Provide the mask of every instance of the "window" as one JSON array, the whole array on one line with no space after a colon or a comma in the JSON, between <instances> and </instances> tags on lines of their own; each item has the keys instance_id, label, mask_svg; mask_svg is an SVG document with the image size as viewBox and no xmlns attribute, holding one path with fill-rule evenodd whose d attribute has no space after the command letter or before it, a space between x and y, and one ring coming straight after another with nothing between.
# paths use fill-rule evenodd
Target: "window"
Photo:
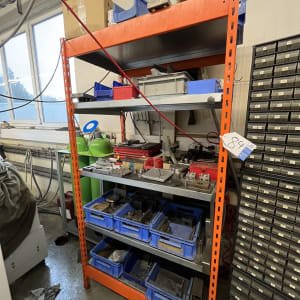
<instances>
[{"instance_id":1,"label":"window","mask_svg":"<svg viewBox=\"0 0 300 300\"><path fill-rule=\"evenodd\" d=\"M28 22L22 32L10 40L0 51L0 93L19 98L32 99L44 89L51 77L57 64L60 53L60 38L64 37L63 17L61 13L38 22ZM29 103L26 101L16 99L12 100L0 96L0 111L13 107L25 106L9 112L0 113L0 121L5 121L36 124L52 124L65 123L67 119L65 103L63 102L64 98L64 88L61 59L60 60L54 78L43 94L37 99L42 101Z\"/></svg>"}]
</instances>

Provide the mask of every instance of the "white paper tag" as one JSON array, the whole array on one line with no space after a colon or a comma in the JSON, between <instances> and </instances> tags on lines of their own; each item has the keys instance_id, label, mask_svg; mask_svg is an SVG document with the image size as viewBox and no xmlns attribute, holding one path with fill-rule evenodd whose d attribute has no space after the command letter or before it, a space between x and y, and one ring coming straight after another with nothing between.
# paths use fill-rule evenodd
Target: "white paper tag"
<instances>
[{"instance_id":1,"label":"white paper tag","mask_svg":"<svg viewBox=\"0 0 300 300\"><path fill-rule=\"evenodd\" d=\"M224 148L227 150L236 157L243 161L252 153L252 151L256 149L256 145L251 142L242 136L235 132L234 132L223 135L221 138L222 138Z\"/></svg>"}]
</instances>

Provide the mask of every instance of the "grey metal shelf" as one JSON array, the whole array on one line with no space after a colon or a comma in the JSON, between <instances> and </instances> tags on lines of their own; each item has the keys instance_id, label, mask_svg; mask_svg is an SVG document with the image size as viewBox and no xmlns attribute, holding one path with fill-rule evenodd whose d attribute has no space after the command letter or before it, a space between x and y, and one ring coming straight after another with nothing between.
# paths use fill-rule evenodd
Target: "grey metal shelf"
<instances>
[{"instance_id":1,"label":"grey metal shelf","mask_svg":"<svg viewBox=\"0 0 300 300\"><path fill-rule=\"evenodd\" d=\"M129 245L139 249L157 256L167 260L183 266L193 270L199 272L209 275L210 265L210 260L209 255L205 255L210 251L204 251L203 254L197 254L195 261L191 261L169 253L155 248L144 242L126 236L113 231L96 226L86 222L86 227L102 234L108 237L112 238Z\"/></svg>"},{"instance_id":2,"label":"grey metal shelf","mask_svg":"<svg viewBox=\"0 0 300 300\"><path fill-rule=\"evenodd\" d=\"M149 97L149 100L161 111L171 111L208 109L221 108L222 100L222 93L213 93L209 94L201 94L193 95L189 94L179 95L169 95ZM120 115L120 112L150 111L154 110L143 98L138 98L136 99L131 99L119 101L114 101L110 100L106 101L95 101L75 103L75 113L84 114L93 114L116 115Z\"/></svg>"},{"instance_id":3,"label":"grey metal shelf","mask_svg":"<svg viewBox=\"0 0 300 300\"><path fill-rule=\"evenodd\" d=\"M111 175L107 175L86 171L81 170L80 172L82 176L94 178L101 180L108 181L116 183L140 188L150 190L156 191L168 194L180 196L207 202L213 202L215 195L215 190L211 193L207 193L195 191L188 189L184 187L173 186L170 179L164 183L161 183L140 178L135 174L131 174L124 177L120 177Z\"/></svg>"}]
</instances>

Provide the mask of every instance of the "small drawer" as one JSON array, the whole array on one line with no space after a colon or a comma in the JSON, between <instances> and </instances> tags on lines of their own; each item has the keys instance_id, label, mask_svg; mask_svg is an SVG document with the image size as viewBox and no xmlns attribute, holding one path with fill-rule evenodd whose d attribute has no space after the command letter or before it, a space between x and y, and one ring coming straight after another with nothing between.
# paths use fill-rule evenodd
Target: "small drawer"
<instances>
[{"instance_id":1,"label":"small drawer","mask_svg":"<svg viewBox=\"0 0 300 300\"><path fill-rule=\"evenodd\" d=\"M249 298L247 299L254 300L268 300L268 298L267 298L261 294L257 291L253 289L250 289Z\"/></svg>"},{"instance_id":2,"label":"small drawer","mask_svg":"<svg viewBox=\"0 0 300 300\"><path fill-rule=\"evenodd\" d=\"M242 178L244 178L242 179L250 182L257 183L259 182L259 177L250 175L244 174Z\"/></svg>"},{"instance_id":3,"label":"small drawer","mask_svg":"<svg viewBox=\"0 0 300 300\"><path fill-rule=\"evenodd\" d=\"M288 128L288 132L291 133L295 133L300 134L300 124L295 124L297 125L289 125Z\"/></svg>"},{"instance_id":4,"label":"small drawer","mask_svg":"<svg viewBox=\"0 0 300 300\"><path fill-rule=\"evenodd\" d=\"M297 37L293 38L287 39L283 41L279 41L278 44L278 52L287 51L296 49L300 48L300 37Z\"/></svg>"},{"instance_id":5,"label":"small drawer","mask_svg":"<svg viewBox=\"0 0 300 300\"><path fill-rule=\"evenodd\" d=\"M249 249L251 244L251 242L240 239L237 238L236 241L236 245L245 249Z\"/></svg>"},{"instance_id":6,"label":"small drawer","mask_svg":"<svg viewBox=\"0 0 300 300\"><path fill-rule=\"evenodd\" d=\"M273 144L284 144L286 143L287 135L271 134L266 134L266 141Z\"/></svg>"},{"instance_id":7,"label":"small drawer","mask_svg":"<svg viewBox=\"0 0 300 300\"><path fill-rule=\"evenodd\" d=\"M292 234L297 234L299 238L300 236L300 225L296 223L295 223L293 228L293 232L295 232ZM298 207L298 213L299 211L299 205Z\"/></svg>"},{"instance_id":8,"label":"small drawer","mask_svg":"<svg viewBox=\"0 0 300 300\"><path fill-rule=\"evenodd\" d=\"M285 289L285 287L295 291L295 297L298 297L296 298L294 299L299 299L300 295L300 286L299 281L297 281L289 280L289 279L285 277L283 284L283 289Z\"/></svg>"},{"instance_id":9,"label":"small drawer","mask_svg":"<svg viewBox=\"0 0 300 300\"><path fill-rule=\"evenodd\" d=\"M290 245L290 252L293 252L298 255L300 254L300 249L299 245L291 242ZM300 275L300 268L297 264L297 266L292 265L294 266L291 266L292 269Z\"/></svg>"},{"instance_id":10,"label":"small drawer","mask_svg":"<svg viewBox=\"0 0 300 300\"><path fill-rule=\"evenodd\" d=\"M273 83L273 87L276 88L280 88L293 87L295 84L295 76L287 76L289 77L284 77L274 78Z\"/></svg>"},{"instance_id":11,"label":"small drawer","mask_svg":"<svg viewBox=\"0 0 300 300\"><path fill-rule=\"evenodd\" d=\"M286 300L286 298L284 298L284 297L280 295L274 294L273 299L274 300Z\"/></svg>"},{"instance_id":12,"label":"small drawer","mask_svg":"<svg viewBox=\"0 0 300 300\"><path fill-rule=\"evenodd\" d=\"M242 208L242 206L239 210L239 214L244 216L250 219L250 220L254 218L255 212L256 211L250 208Z\"/></svg>"},{"instance_id":13,"label":"small drawer","mask_svg":"<svg viewBox=\"0 0 300 300\"><path fill-rule=\"evenodd\" d=\"M300 122L300 112L292 112L291 115L291 121L296 122Z\"/></svg>"},{"instance_id":14,"label":"small drawer","mask_svg":"<svg viewBox=\"0 0 300 300\"><path fill-rule=\"evenodd\" d=\"M288 145L300 145L300 137L297 135L288 135L287 144Z\"/></svg>"},{"instance_id":15,"label":"small drawer","mask_svg":"<svg viewBox=\"0 0 300 300\"><path fill-rule=\"evenodd\" d=\"M257 148L253 151L256 152L264 152L265 150L265 145L263 144L257 144L256 147Z\"/></svg>"},{"instance_id":16,"label":"small drawer","mask_svg":"<svg viewBox=\"0 0 300 300\"><path fill-rule=\"evenodd\" d=\"M249 119L250 121L259 122L266 122L268 119L268 114L266 113L256 113L252 112L251 114L251 111L249 115Z\"/></svg>"},{"instance_id":17,"label":"small drawer","mask_svg":"<svg viewBox=\"0 0 300 300\"><path fill-rule=\"evenodd\" d=\"M300 111L300 100L292 100L291 105L291 110L296 111Z\"/></svg>"},{"instance_id":18,"label":"small drawer","mask_svg":"<svg viewBox=\"0 0 300 300\"><path fill-rule=\"evenodd\" d=\"M251 243L252 238L251 235L246 234L243 232L239 230L238 230L237 234L237 238L240 238L238 239L243 240L247 242Z\"/></svg>"},{"instance_id":19,"label":"small drawer","mask_svg":"<svg viewBox=\"0 0 300 300\"><path fill-rule=\"evenodd\" d=\"M300 235L295 232L293 233L291 238L293 242L297 245L298 245L299 248L300 244Z\"/></svg>"},{"instance_id":20,"label":"small drawer","mask_svg":"<svg viewBox=\"0 0 300 300\"><path fill-rule=\"evenodd\" d=\"M281 181L280 180L279 186L280 188L295 192L298 192L300 189L300 185L299 185L292 183ZM288 198L287 200L289 200Z\"/></svg>"},{"instance_id":21,"label":"small drawer","mask_svg":"<svg viewBox=\"0 0 300 300\"><path fill-rule=\"evenodd\" d=\"M272 224L273 217L269 216L271 215L274 213L275 209L276 208L274 208L259 204L257 204L257 211L255 215L255 219L261 222L263 222L271 226ZM269 212L271 213L268 216L264 213ZM272 212L273 210L273 213Z\"/></svg>"},{"instance_id":22,"label":"small drawer","mask_svg":"<svg viewBox=\"0 0 300 300\"><path fill-rule=\"evenodd\" d=\"M285 164L291 167L298 167L299 169L300 165L300 159L294 158L285 157L283 161L284 163Z\"/></svg>"},{"instance_id":23,"label":"small drawer","mask_svg":"<svg viewBox=\"0 0 300 300\"><path fill-rule=\"evenodd\" d=\"M289 112L285 112L277 113L273 112L268 114L268 121L273 122L287 122L289 118Z\"/></svg>"},{"instance_id":24,"label":"small drawer","mask_svg":"<svg viewBox=\"0 0 300 300\"><path fill-rule=\"evenodd\" d=\"M264 187L265 186L259 186L258 192L269 197L276 197L277 191L277 189Z\"/></svg>"},{"instance_id":25,"label":"small drawer","mask_svg":"<svg viewBox=\"0 0 300 300\"><path fill-rule=\"evenodd\" d=\"M300 271L300 257L297 255L293 253L289 252L288 256L288 260L290 265L295 265L296 268L297 266ZM300 274L299 272L295 272L299 274Z\"/></svg>"},{"instance_id":26,"label":"small drawer","mask_svg":"<svg viewBox=\"0 0 300 300\"><path fill-rule=\"evenodd\" d=\"M265 131L266 129L266 124L254 123L248 123L248 131L250 132Z\"/></svg>"},{"instance_id":27,"label":"small drawer","mask_svg":"<svg viewBox=\"0 0 300 300\"><path fill-rule=\"evenodd\" d=\"M249 159L253 160L254 161L261 161L262 160L263 154L257 153L252 153L251 155L250 153Z\"/></svg>"},{"instance_id":28,"label":"small drawer","mask_svg":"<svg viewBox=\"0 0 300 300\"><path fill-rule=\"evenodd\" d=\"M250 111L265 111L269 109L269 102L253 102L251 103L250 104L250 108L249 106Z\"/></svg>"},{"instance_id":29,"label":"small drawer","mask_svg":"<svg viewBox=\"0 0 300 300\"><path fill-rule=\"evenodd\" d=\"M251 226L253 226L253 219L251 218L247 218L249 217L244 216L241 214L239 214L238 219L240 223L241 224Z\"/></svg>"},{"instance_id":30,"label":"small drawer","mask_svg":"<svg viewBox=\"0 0 300 300\"><path fill-rule=\"evenodd\" d=\"M277 156L265 154L264 157L264 162L272 163L275 164L273 163L279 164L277 163L282 163L283 159L283 156Z\"/></svg>"},{"instance_id":31,"label":"small drawer","mask_svg":"<svg viewBox=\"0 0 300 300\"><path fill-rule=\"evenodd\" d=\"M268 299L272 299L273 293L271 290L260 284L254 281L253 281L251 285L252 289L254 289L254 290ZM258 298L253 298L256 299Z\"/></svg>"},{"instance_id":32,"label":"small drawer","mask_svg":"<svg viewBox=\"0 0 300 300\"><path fill-rule=\"evenodd\" d=\"M290 201L296 203L297 203L298 199L298 194L296 193L287 192L287 191L278 190L277 195L278 198L284 200Z\"/></svg>"},{"instance_id":33,"label":"small drawer","mask_svg":"<svg viewBox=\"0 0 300 300\"><path fill-rule=\"evenodd\" d=\"M297 300L300 298L300 293L292 289L285 286L283 288L283 293L287 295L289 298L290 300L291 298Z\"/></svg>"},{"instance_id":34,"label":"small drawer","mask_svg":"<svg viewBox=\"0 0 300 300\"><path fill-rule=\"evenodd\" d=\"M249 194L248 190L243 190L241 193L241 197L247 199L254 201L256 201L257 196L256 191L257 193L257 188L255 192L254 190L254 193L252 193L250 192Z\"/></svg>"},{"instance_id":35,"label":"small drawer","mask_svg":"<svg viewBox=\"0 0 300 300\"><path fill-rule=\"evenodd\" d=\"M295 88L294 93L294 97L292 98L296 99L300 99L300 88Z\"/></svg>"},{"instance_id":36,"label":"small drawer","mask_svg":"<svg viewBox=\"0 0 300 300\"><path fill-rule=\"evenodd\" d=\"M285 153L287 155L296 156L300 155L300 147L298 147L286 146Z\"/></svg>"},{"instance_id":37,"label":"small drawer","mask_svg":"<svg viewBox=\"0 0 300 300\"><path fill-rule=\"evenodd\" d=\"M261 177L260 179L260 183L268 186L277 187L278 185L278 180L275 180L267 178Z\"/></svg>"},{"instance_id":38,"label":"small drawer","mask_svg":"<svg viewBox=\"0 0 300 300\"><path fill-rule=\"evenodd\" d=\"M265 275L264 282L273 288L279 290L281 290L282 286L282 282L281 281L273 280L275 279L268 275Z\"/></svg>"},{"instance_id":39,"label":"small drawer","mask_svg":"<svg viewBox=\"0 0 300 300\"><path fill-rule=\"evenodd\" d=\"M297 207L297 203L293 202L289 202L284 200L278 199L277 198L276 207L278 208L286 210L289 210L293 212L296 211Z\"/></svg>"},{"instance_id":40,"label":"small drawer","mask_svg":"<svg viewBox=\"0 0 300 300\"><path fill-rule=\"evenodd\" d=\"M246 162L245 164L245 168L251 169L255 171L260 171L262 167L260 163L258 163Z\"/></svg>"},{"instance_id":41,"label":"small drawer","mask_svg":"<svg viewBox=\"0 0 300 300\"><path fill-rule=\"evenodd\" d=\"M291 64L276 66L274 68L274 76L282 76L295 75L297 71L297 63L293 63Z\"/></svg>"},{"instance_id":42,"label":"small drawer","mask_svg":"<svg viewBox=\"0 0 300 300\"><path fill-rule=\"evenodd\" d=\"M278 227L284 230L290 231L293 230L293 226L292 223L286 222L281 220L283 219L276 217L274 217L274 224Z\"/></svg>"},{"instance_id":43,"label":"small drawer","mask_svg":"<svg viewBox=\"0 0 300 300\"><path fill-rule=\"evenodd\" d=\"M252 133L248 133L247 135L247 139L250 139L248 140L255 142L253 143L258 142L264 142L265 140L265 134L258 134Z\"/></svg>"},{"instance_id":44,"label":"small drawer","mask_svg":"<svg viewBox=\"0 0 300 300\"><path fill-rule=\"evenodd\" d=\"M261 101L268 100L270 97L270 90L266 90L268 91L260 91L252 92L251 95L251 100L254 101Z\"/></svg>"},{"instance_id":45,"label":"small drawer","mask_svg":"<svg viewBox=\"0 0 300 300\"><path fill-rule=\"evenodd\" d=\"M260 46L257 46L255 49L255 54L258 56L266 55L275 53L276 49L276 42L274 42Z\"/></svg>"},{"instance_id":46,"label":"small drawer","mask_svg":"<svg viewBox=\"0 0 300 300\"><path fill-rule=\"evenodd\" d=\"M260 79L271 78L273 75L273 67L269 67L269 68L260 69L256 70L253 71L253 76L252 74L253 79Z\"/></svg>"},{"instance_id":47,"label":"small drawer","mask_svg":"<svg viewBox=\"0 0 300 300\"><path fill-rule=\"evenodd\" d=\"M300 75L296 75L295 79L295 83L294 84L296 87L300 85Z\"/></svg>"},{"instance_id":48,"label":"small drawer","mask_svg":"<svg viewBox=\"0 0 300 300\"><path fill-rule=\"evenodd\" d=\"M279 155L284 154L285 146L277 145L265 145L265 150L267 153L271 153L277 155Z\"/></svg>"},{"instance_id":49,"label":"small drawer","mask_svg":"<svg viewBox=\"0 0 300 300\"><path fill-rule=\"evenodd\" d=\"M278 53L276 57L276 64L281 64L288 63L297 62L299 57L299 50L293 50L295 51L291 51L282 53Z\"/></svg>"},{"instance_id":50,"label":"small drawer","mask_svg":"<svg viewBox=\"0 0 300 300\"><path fill-rule=\"evenodd\" d=\"M274 197L267 197L262 195L258 195L257 198L257 202L258 202L272 206L275 206L276 200Z\"/></svg>"},{"instance_id":51,"label":"small drawer","mask_svg":"<svg viewBox=\"0 0 300 300\"><path fill-rule=\"evenodd\" d=\"M293 282L300 284L300 278L299 274L298 274L294 272L288 271L290 270L286 270L285 273L285 278Z\"/></svg>"},{"instance_id":52,"label":"small drawer","mask_svg":"<svg viewBox=\"0 0 300 300\"><path fill-rule=\"evenodd\" d=\"M288 125L286 124L268 124L268 128L267 131L270 132L287 132L288 130Z\"/></svg>"},{"instance_id":53,"label":"small drawer","mask_svg":"<svg viewBox=\"0 0 300 300\"><path fill-rule=\"evenodd\" d=\"M263 265L265 264L266 258L255 254L255 253L250 252L249 255L250 258L253 262Z\"/></svg>"},{"instance_id":54,"label":"small drawer","mask_svg":"<svg viewBox=\"0 0 300 300\"><path fill-rule=\"evenodd\" d=\"M231 286L235 288L235 289L241 293L246 296L247 294L248 296L249 290L249 286L242 284L237 280L233 278L232 278L231 282Z\"/></svg>"},{"instance_id":55,"label":"small drawer","mask_svg":"<svg viewBox=\"0 0 300 300\"><path fill-rule=\"evenodd\" d=\"M251 267L248 267L247 269L247 273L251 275L253 277L257 279L262 280L263 276L263 273L262 273Z\"/></svg>"},{"instance_id":56,"label":"small drawer","mask_svg":"<svg viewBox=\"0 0 300 300\"><path fill-rule=\"evenodd\" d=\"M295 221L295 213L292 213L288 211L282 209L276 208L276 216L277 216L283 219L288 221L293 222Z\"/></svg>"},{"instance_id":57,"label":"small drawer","mask_svg":"<svg viewBox=\"0 0 300 300\"><path fill-rule=\"evenodd\" d=\"M285 168L286 167L282 168L281 173L281 175L288 176L290 177L291 176L295 178L293 179L300 178L300 171L299 169Z\"/></svg>"},{"instance_id":58,"label":"small drawer","mask_svg":"<svg viewBox=\"0 0 300 300\"><path fill-rule=\"evenodd\" d=\"M243 255L240 255L237 251L235 254L235 258L236 258L238 262L243 264L248 265L248 259L249 261L248 257L247 257Z\"/></svg>"},{"instance_id":59,"label":"small drawer","mask_svg":"<svg viewBox=\"0 0 300 300\"><path fill-rule=\"evenodd\" d=\"M233 266L239 270L241 270L245 272L246 272L247 268L247 264L245 264L241 262L235 257L233 260L232 265L233 263Z\"/></svg>"},{"instance_id":60,"label":"small drawer","mask_svg":"<svg viewBox=\"0 0 300 300\"><path fill-rule=\"evenodd\" d=\"M281 172L281 168L277 166L273 165L269 165L265 164L262 167L262 171L269 173L280 174Z\"/></svg>"},{"instance_id":61,"label":"small drawer","mask_svg":"<svg viewBox=\"0 0 300 300\"><path fill-rule=\"evenodd\" d=\"M275 236L276 236L283 239L290 239L291 237L291 233L283 230L281 230L277 228L273 227L272 230L272 235ZM282 241L279 241L279 245L281 242ZM276 241L275 241L276 244L278 242ZM289 247L288 243L287 246L288 247ZM274 242L274 240L272 241Z\"/></svg>"},{"instance_id":62,"label":"small drawer","mask_svg":"<svg viewBox=\"0 0 300 300\"><path fill-rule=\"evenodd\" d=\"M279 282L281 282L283 279L283 274L279 274L279 273L273 271L268 268L265 269L265 274L275 280Z\"/></svg>"},{"instance_id":63,"label":"small drawer","mask_svg":"<svg viewBox=\"0 0 300 300\"><path fill-rule=\"evenodd\" d=\"M232 275L232 276L241 282L249 286L250 286L251 282L251 279L247 276L240 272L234 269L233 268Z\"/></svg>"},{"instance_id":64,"label":"small drawer","mask_svg":"<svg viewBox=\"0 0 300 300\"><path fill-rule=\"evenodd\" d=\"M242 232L246 234L252 235L253 227L254 226L251 226L243 224L239 224L239 227L241 231Z\"/></svg>"},{"instance_id":65,"label":"small drawer","mask_svg":"<svg viewBox=\"0 0 300 300\"><path fill-rule=\"evenodd\" d=\"M271 101L270 104L270 110L275 111L290 110L291 106L291 101L283 100L285 101Z\"/></svg>"},{"instance_id":66,"label":"small drawer","mask_svg":"<svg viewBox=\"0 0 300 300\"><path fill-rule=\"evenodd\" d=\"M257 80L252 82L252 89L255 90L259 90L270 89L272 86L272 79L264 79L262 80Z\"/></svg>"},{"instance_id":67,"label":"small drawer","mask_svg":"<svg viewBox=\"0 0 300 300\"><path fill-rule=\"evenodd\" d=\"M283 273L284 271L284 267L280 266L276 264L273 264L275 263L271 260L267 260L266 263L266 267L272 271L279 273Z\"/></svg>"},{"instance_id":68,"label":"small drawer","mask_svg":"<svg viewBox=\"0 0 300 300\"><path fill-rule=\"evenodd\" d=\"M267 224L262 221L255 219L254 223L254 227L258 229L266 232L270 232L271 230L271 225Z\"/></svg>"},{"instance_id":69,"label":"small drawer","mask_svg":"<svg viewBox=\"0 0 300 300\"><path fill-rule=\"evenodd\" d=\"M249 267L250 267L259 272L262 273L264 272L265 268L264 266L258 263L254 262L250 260L249 263Z\"/></svg>"},{"instance_id":70,"label":"small drawer","mask_svg":"<svg viewBox=\"0 0 300 300\"><path fill-rule=\"evenodd\" d=\"M264 241L265 242L269 242L270 238L270 236L268 232L266 235L266 233L259 231L254 230L253 233L253 237L257 238L258 240L260 239Z\"/></svg>"},{"instance_id":71,"label":"small drawer","mask_svg":"<svg viewBox=\"0 0 300 300\"><path fill-rule=\"evenodd\" d=\"M288 88L290 89L284 89L272 90L271 97L271 99L289 99L293 98L293 92L294 92L293 88Z\"/></svg>"},{"instance_id":72,"label":"small drawer","mask_svg":"<svg viewBox=\"0 0 300 300\"><path fill-rule=\"evenodd\" d=\"M286 265L286 258L283 258L277 255L270 253L268 253L268 257L267 259L277 265L284 268Z\"/></svg>"},{"instance_id":73,"label":"small drawer","mask_svg":"<svg viewBox=\"0 0 300 300\"><path fill-rule=\"evenodd\" d=\"M255 58L254 65L255 63L255 68L262 68L272 66L275 62L275 55L270 55L266 56L260 57Z\"/></svg>"},{"instance_id":74,"label":"small drawer","mask_svg":"<svg viewBox=\"0 0 300 300\"><path fill-rule=\"evenodd\" d=\"M258 186L257 185L244 182L243 181L241 186L243 190L252 192L256 193L258 189Z\"/></svg>"},{"instance_id":75,"label":"small drawer","mask_svg":"<svg viewBox=\"0 0 300 300\"><path fill-rule=\"evenodd\" d=\"M231 285L230 292L230 299L237 300L248 300L248 296L242 294L233 287Z\"/></svg>"},{"instance_id":76,"label":"small drawer","mask_svg":"<svg viewBox=\"0 0 300 300\"><path fill-rule=\"evenodd\" d=\"M253 253L254 254L261 257L262 258L266 258L268 253L268 251L261 248L253 244L252 243L251 250Z\"/></svg>"},{"instance_id":77,"label":"small drawer","mask_svg":"<svg viewBox=\"0 0 300 300\"><path fill-rule=\"evenodd\" d=\"M256 246L263 249L263 250L267 250L268 248L268 244L269 246L268 242L261 240L263 239L258 239L254 237L253 237L252 241L252 245Z\"/></svg>"},{"instance_id":78,"label":"small drawer","mask_svg":"<svg viewBox=\"0 0 300 300\"><path fill-rule=\"evenodd\" d=\"M269 247L269 253L272 254L278 255L280 258L285 259L286 259L287 255L287 252L288 250L284 248L280 247L277 247L280 245L276 244L270 244Z\"/></svg>"}]
</instances>

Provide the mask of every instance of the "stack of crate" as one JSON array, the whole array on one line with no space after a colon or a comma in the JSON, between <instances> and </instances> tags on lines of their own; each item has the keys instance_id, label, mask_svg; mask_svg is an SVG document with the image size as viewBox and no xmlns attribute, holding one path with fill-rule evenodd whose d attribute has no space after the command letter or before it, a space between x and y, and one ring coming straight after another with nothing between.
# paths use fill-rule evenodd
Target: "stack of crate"
<instances>
[{"instance_id":1,"label":"stack of crate","mask_svg":"<svg viewBox=\"0 0 300 300\"><path fill-rule=\"evenodd\" d=\"M256 144L257 148L243 166L242 186L240 201L238 226L235 246L231 287L231 299L300 299L300 179L300 56L300 36L289 38L254 47L253 62L250 85L247 128L246 130L247 138Z\"/></svg>"}]
</instances>

